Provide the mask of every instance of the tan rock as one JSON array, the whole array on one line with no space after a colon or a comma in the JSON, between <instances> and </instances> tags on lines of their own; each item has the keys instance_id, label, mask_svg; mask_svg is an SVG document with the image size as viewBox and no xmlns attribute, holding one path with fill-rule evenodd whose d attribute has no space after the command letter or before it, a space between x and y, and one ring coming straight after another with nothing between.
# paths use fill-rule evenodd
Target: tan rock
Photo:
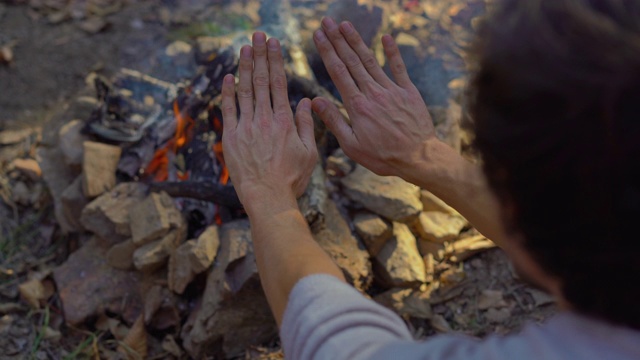
<instances>
[{"instance_id":1,"label":"tan rock","mask_svg":"<svg viewBox=\"0 0 640 360\"><path fill-rule=\"evenodd\" d=\"M420 201L420 189L398 177L387 177L379 176L359 165L358 164L353 172L345 177L341 180L346 195L353 200L361 204L369 210L391 220L404 222L416 217L422 209L422 204Z\"/></svg>"},{"instance_id":2,"label":"tan rock","mask_svg":"<svg viewBox=\"0 0 640 360\"><path fill-rule=\"evenodd\" d=\"M125 270L129 270L133 268L133 254L136 249L135 243L130 239L114 245L107 251L106 258L109 265L117 269Z\"/></svg>"},{"instance_id":3,"label":"tan rock","mask_svg":"<svg viewBox=\"0 0 640 360\"><path fill-rule=\"evenodd\" d=\"M353 223L358 234L362 239L370 254L373 256L377 255L384 245L393 235L392 225L377 215L370 213L358 213L354 218Z\"/></svg>"},{"instance_id":4,"label":"tan rock","mask_svg":"<svg viewBox=\"0 0 640 360\"><path fill-rule=\"evenodd\" d=\"M348 282L352 284L358 289L363 291L367 289L372 281L372 273L370 260L370 256L366 250L352 234L348 224L339 212L336 205L332 200L328 200L325 205L326 214L325 221L325 226L321 229L314 232L313 237L342 270Z\"/></svg>"},{"instance_id":5,"label":"tan rock","mask_svg":"<svg viewBox=\"0 0 640 360\"><path fill-rule=\"evenodd\" d=\"M105 254L107 250L95 238L84 244L79 250L69 256L68 260L53 271L53 277L62 303L65 319L69 324L76 325L81 323L87 319L107 311L120 316L130 324L135 320L142 310L142 303L138 291L138 285L141 280L139 272L118 270L108 265Z\"/></svg>"},{"instance_id":6,"label":"tan rock","mask_svg":"<svg viewBox=\"0 0 640 360\"><path fill-rule=\"evenodd\" d=\"M451 262L461 262L479 253L496 247L495 243L481 235L461 239L451 243L445 249L445 255Z\"/></svg>"},{"instance_id":7,"label":"tan rock","mask_svg":"<svg viewBox=\"0 0 640 360\"><path fill-rule=\"evenodd\" d=\"M169 289L181 295L196 275L208 269L211 265L218 251L220 243L217 226L210 226L199 236L197 240L191 240L187 241L181 245L171 254L169 262L168 283Z\"/></svg>"},{"instance_id":8,"label":"tan rock","mask_svg":"<svg viewBox=\"0 0 640 360\"><path fill-rule=\"evenodd\" d=\"M84 229L81 221L81 217L83 210L90 201L84 194L82 187L82 176L78 176L64 191L61 196L60 199L62 206L62 211L69 224L73 224L74 231L80 231Z\"/></svg>"},{"instance_id":9,"label":"tan rock","mask_svg":"<svg viewBox=\"0 0 640 360\"><path fill-rule=\"evenodd\" d=\"M79 120L72 120L61 127L58 133L59 137L59 146L64 156L66 164L70 166L82 166L84 150L83 142L90 140L87 136L81 133L82 128L84 127L84 123Z\"/></svg>"},{"instance_id":10,"label":"tan rock","mask_svg":"<svg viewBox=\"0 0 640 360\"><path fill-rule=\"evenodd\" d=\"M195 246L191 252L189 257L190 263L191 261L193 271L197 274L207 270L211 265L218 251L220 245L220 241L217 226L208 226L205 230L198 238Z\"/></svg>"},{"instance_id":11,"label":"tan rock","mask_svg":"<svg viewBox=\"0 0 640 360\"><path fill-rule=\"evenodd\" d=\"M419 238L417 241L418 248L422 256L431 255L438 259L443 259L444 255L445 246L443 244L430 241Z\"/></svg>"},{"instance_id":12,"label":"tan rock","mask_svg":"<svg viewBox=\"0 0 640 360\"><path fill-rule=\"evenodd\" d=\"M33 129L23 129L19 130L6 130L0 132L0 145L11 145L19 143L25 140L30 136L37 130Z\"/></svg>"},{"instance_id":13,"label":"tan rock","mask_svg":"<svg viewBox=\"0 0 640 360\"><path fill-rule=\"evenodd\" d=\"M137 246L141 246L159 238L165 234L172 228L179 228L183 227L183 220L171 197L164 192L151 194L141 202L132 207L130 214L130 224L132 239Z\"/></svg>"},{"instance_id":14,"label":"tan rock","mask_svg":"<svg viewBox=\"0 0 640 360\"><path fill-rule=\"evenodd\" d=\"M96 142L86 141L83 144L83 188L85 195L90 198L94 198L111 189L116 185L116 172L121 153L120 147Z\"/></svg>"},{"instance_id":15,"label":"tan rock","mask_svg":"<svg viewBox=\"0 0 640 360\"><path fill-rule=\"evenodd\" d=\"M466 220L458 216L435 211L431 211L427 212L422 212L413 224L414 231L422 238L429 241L440 243L449 242L457 239L461 232L468 224Z\"/></svg>"},{"instance_id":16,"label":"tan rock","mask_svg":"<svg viewBox=\"0 0 640 360\"><path fill-rule=\"evenodd\" d=\"M17 170L21 173L26 176L31 180L36 181L41 178L42 174L42 170L41 170L40 166L36 160L27 158L28 159L16 159L12 161L9 167Z\"/></svg>"},{"instance_id":17,"label":"tan rock","mask_svg":"<svg viewBox=\"0 0 640 360\"><path fill-rule=\"evenodd\" d=\"M491 308L484 314L486 319L487 320L491 323L502 323L511 317L511 312L509 309L505 308L499 309L495 309Z\"/></svg>"},{"instance_id":18,"label":"tan rock","mask_svg":"<svg viewBox=\"0 0 640 360\"><path fill-rule=\"evenodd\" d=\"M400 223L393 223L393 237L384 246L375 258L378 262L380 266L378 266L381 281L385 286L394 287L413 287L418 286L426 281L425 272L425 265L423 260L419 253L416 243L416 239L409 229L407 225Z\"/></svg>"},{"instance_id":19,"label":"tan rock","mask_svg":"<svg viewBox=\"0 0 640 360\"><path fill-rule=\"evenodd\" d=\"M133 253L133 263L135 268L143 272L151 272L164 265L167 261L170 255L178 246L178 230L174 230L163 236L160 240L154 241L138 248Z\"/></svg>"},{"instance_id":20,"label":"tan rock","mask_svg":"<svg viewBox=\"0 0 640 360\"><path fill-rule=\"evenodd\" d=\"M427 212L432 211L440 212L453 215L459 215L459 213L439 198L434 195L430 192L426 190L421 190L420 194L421 198L421 201L423 205L423 211Z\"/></svg>"},{"instance_id":21,"label":"tan rock","mask_svg":"<svg viewBox=\"0 0 640 360\"><path fill-rule=\"evenodd\" d=\"M112 244L131 238L130 211L145 198L146 186L140 183L134 182L122 183L118 185L113 189L94 200L85 207L81 215L80 220L85 229L94 233L108 243Z\"/></svg>"}]
</instances>

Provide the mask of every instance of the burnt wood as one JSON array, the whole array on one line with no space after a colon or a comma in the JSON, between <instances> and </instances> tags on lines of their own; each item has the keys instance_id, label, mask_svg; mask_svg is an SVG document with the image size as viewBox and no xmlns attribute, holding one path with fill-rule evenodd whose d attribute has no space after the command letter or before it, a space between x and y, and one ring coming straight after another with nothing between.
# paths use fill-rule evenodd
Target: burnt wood
<instances>
[{"instance_id":1,"label":"burnt wood","mask_svg":"<svg viewBox=\"0 0 640 360\"><path fill-rule=\"evenodd\" d=\"M207 201L233 209L240 209L243 207L233 186L223 185L211 182L189 181L184 181L180 182L159 182L150 184L150 191L155 192L164 191L173 197L181 197Z\"/></svg>"}]
</instances>

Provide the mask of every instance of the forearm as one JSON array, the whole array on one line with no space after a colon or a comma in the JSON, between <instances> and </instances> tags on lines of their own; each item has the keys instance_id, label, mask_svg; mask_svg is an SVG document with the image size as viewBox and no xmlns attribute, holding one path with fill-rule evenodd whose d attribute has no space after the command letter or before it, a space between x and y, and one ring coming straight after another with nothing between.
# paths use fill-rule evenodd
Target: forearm
<instances>
[{"instance_id":1,"label":"forearm","mask_svg":"<svg viewBox=\"0 0 640 360\"><path fill-rule=\"evenodd\" d=\"M502 222L497 199L489 188L481 167L467 161L450 147L441 141L434 139L426 142L421 152L412 159L412 166L406 166L400 171L400 176L406 180L428 190L454 208L461 214L480 232L501 246L506 236Z\"/></svg>"},{"instance_id":2,"label":"forearm","mask_svg":"<svg viewBox=\"0 0 640 360\"><path fill-rule=\"evenodd\" d=\"M258 200L246 206L250 218L254 248L259 273L264 290L279 327L280 326L290 293L295 284L303 277L314 274L328 274L344 281L343 274L328 255L316 242L313 238L306 222L299 210L295 198L291 195Z\"/></svg>"}]
</instances>

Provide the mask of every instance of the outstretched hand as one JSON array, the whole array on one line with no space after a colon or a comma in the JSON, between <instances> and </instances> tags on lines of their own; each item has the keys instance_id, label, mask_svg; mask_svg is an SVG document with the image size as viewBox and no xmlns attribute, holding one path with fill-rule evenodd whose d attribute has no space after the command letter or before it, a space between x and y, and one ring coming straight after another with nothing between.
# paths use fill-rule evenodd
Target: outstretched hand
<instances>
[{"instance_id":1,"label":"outstretched hand","mask_svg":"<svg viewBox=\"0 0 640 360\"><path fill-rule=\"evenodd\" d=\"M224 125L223 146L225 161L235 188L242 203L246 206L250 203L262 200L272 203L274 199L295 201L295 197L303 193L317 160L317 155L311 113L311 101L305 98L298 104L295 119L290 106L287 91L287 84L280 44L277 39L272 38L267 41L265 33L257 32L253 35L252 46L247 45L241 49L239 69L239 81L236 93L234 75L227 75L224 79L222 93L222 108ZM237 114L236 95L238 99L240 115Z\"/></svg>"},{"instance_id":2,"label":"outstretched hand","mask_svg":"<svg viewBox=\"0 0 640 360\"><path fill-rule=\"evenodd\" d=\"M313 99L313 109L336 136L345 153L351 158L380 175L398 175L424 158L425 144L428 140L435 139L434 127L426 106L419 92L410 80L397 46L390 35L382 36L383 47L395 82L388 77L378 63L373 53L365 44L359 34L350 22L344 22L338 25L330 18L323 18L322 29L317 30L314 35L314 42L331 77L342 97L352 125L349 125L335 106L328 100L321 98Z\"/></svg>"}]
</instances>

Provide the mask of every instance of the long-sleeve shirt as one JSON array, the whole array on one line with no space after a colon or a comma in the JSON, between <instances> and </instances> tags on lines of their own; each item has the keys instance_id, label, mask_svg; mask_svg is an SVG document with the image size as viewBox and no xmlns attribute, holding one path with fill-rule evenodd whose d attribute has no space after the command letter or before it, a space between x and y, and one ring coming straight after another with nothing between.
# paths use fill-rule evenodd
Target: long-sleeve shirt
<instances>
[{"instance_id":1,"label":"long-sleeve shirt","mask_svg":"<svg viewBox=\"0 0 640 360\"><path fill-rule=\"evenodd\" d=\"M350 286L329 275L311 275L300 280L291 292L281 327L281 336L285 357L292 360L328 359L332 360L351 359L454 359L477 360L484 359L501 360L577 359L640 360L640 331L617 326L569 312L560 313L543 325L528 324L519 334L507 336L491 336L483 340L461 335L439 335L422 342L415 341L402 319L390 310L364 297Z\"/></svg>"}]
</instances>

